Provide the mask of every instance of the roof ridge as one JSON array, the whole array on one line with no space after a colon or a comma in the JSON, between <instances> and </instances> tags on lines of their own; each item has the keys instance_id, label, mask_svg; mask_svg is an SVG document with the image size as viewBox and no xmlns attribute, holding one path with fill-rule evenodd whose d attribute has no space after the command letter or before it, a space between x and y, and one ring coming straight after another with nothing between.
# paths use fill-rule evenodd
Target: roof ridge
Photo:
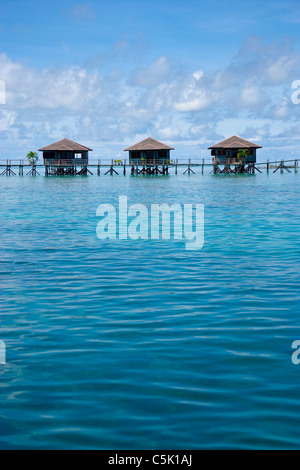
<instances>
[{"instance_id":1,"label":"roof ridge","mask_svg":"<svg viewBox=\"0 0 300 470\"><path fill-rule=\"evenodd\" d=\"M124 151L142 150L148 146L152 147L153 149L164 150L174 150L174 148L155 139L151 137L148 137L131 146L127 147Z\"/></svg>"},{"instance_id":2,"label":"roof ridge","mask_svg":"<svg viewBox=\"0 0 300 470\"><path fill-rule=\"evenodd\" d=\"M262 148L261 146L236 135L234 135L208 148L210 149L227 147L231 146L235 144L239 145L243 145L247 147Z\"/></svg>"},{"instance_id":3,"label":"roof ridge","mask_svg":"<svg viewBox=\"0 0 300 470\"><path fill-rule=\"evenodd\" d=\"M79 143L67 138L63 139L62 140L62 141L65 140L81 147L86 148L86 147L81 144L79 144Z\"/></svg>"},{"instance_id":4,"label":"roof ridge","mask_svg":"<svg viewBox=\"0 0 300 470\"><path fill-rule=\"evenodd\" d=\"M49 145L39 149L39 151L45 151L50 150L48 151L55 150L53 147L57 147L61 146L65 150L60 150L63 151L67 151L67 150L75 152L78 151L91 151L93 150L88 147L84 146L72 140L67 138L63 138Z\"/></svg>"}]
</instances>

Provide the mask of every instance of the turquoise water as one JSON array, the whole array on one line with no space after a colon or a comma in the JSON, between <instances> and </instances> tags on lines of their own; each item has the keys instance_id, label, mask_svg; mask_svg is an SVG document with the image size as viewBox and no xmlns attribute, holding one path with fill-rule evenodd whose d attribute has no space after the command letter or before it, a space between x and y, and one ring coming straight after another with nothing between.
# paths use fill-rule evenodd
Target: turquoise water
<instances>
[{"instance_id":1,"label":"turquoise water","mask_svg":"<svg viewBox=\"0 0 300 470\"><path fill-rule=\"evenodd\" d=\"M289 174L251 176L202 176L138 177L0 178L0 240L1 254L0 275L1 339L7 345L7 366L0 366L0 448L53 449L109 449L300 448L300 366L291 364L292 342L300 338L300 241L299 175ZM205 247L200 251L186 251L182 241L100 241L96 236L96 207L103 202L117 205L119 195L128 196L129 203L205 203Z\"/></svg>"}]
</instances>

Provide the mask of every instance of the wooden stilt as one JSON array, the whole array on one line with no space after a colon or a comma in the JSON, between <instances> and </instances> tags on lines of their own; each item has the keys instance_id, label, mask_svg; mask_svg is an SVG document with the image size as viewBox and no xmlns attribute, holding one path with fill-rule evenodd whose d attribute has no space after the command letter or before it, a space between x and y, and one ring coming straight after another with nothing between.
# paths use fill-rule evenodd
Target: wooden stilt
<instances>
[{"instance_id":1,"label":"wooden stilt","mask_svg":"<svg viewBox=\"0 0 300 470\"><path fill-rule=\"evenodd\" d=\"M5 170L0 174L2 175L9 176L13 176L11 175L15 176L16 175L12 169L11 168L11 161L6 160L8 161L6 162L6 166Z\"/></svg>"},{"instance_id":2,"label":"wooden stilt","mask_svg":"<svg viewBox=\"0 0 300 470\"><path fill-rule=\"evenodd\" d=\"M224 169L219 171L221 172L219 173L226 174L230 174L234 171L231 170L231 165L227 163L224 167Z\"/></svg>"},{"instance_id":3,"label":"wooden stilt","mask_svg":"<svg viewBox=\"0 0 300 470\"><path fill-rule=\"evenodd\" d=\"M36 169L36 165L32 165L32 169L27 173L27 176L35 176L39 175L40 176L37 170Z\"/></svg>"},{"instance_id":4,"label":"wooden stilt","mask_svg":"<svg viewBox=\"0 0 300 470\"><path fill-rule=\"evenodd\" d=\"M253 173L255 173L255 170L262 174L262 172L254 163L253 166Z\"/></svg>"},{"instance_id":5,"label":"wooden stilt","mask_svg":"<svg viewBox=\"0 0 300 470\"><path fill-rule=\"evenodd\" d=\"M291 172L291 171L285 164L284 160L281 160L281 162L279 166L277 167L273 173L276 173L279 169L281 173L282 174L283 174L285 170L289 172L290 174Z\"/></svg>"},{"instance_id":6,"label":"wooden stilt","mask_svg":"<svg viewBox=\"0 0 300 470\"><path fill-rule=\"evenodd\" d=\"M112 159L110 168L105 174L105 175L110 174L112 177L114 173L118 175L117 171L114 168L114 163Z\"/></svg>"},{"instance_id":7,"label":"wooden stilt","mask_svg":"<svg viewBox=\"0 0 300 470\"><path fill-rule=\"evenodd\" d=\"M221 171L218 165L218 163L214 163L213 170L212 169L213 174L217 174L222 172Z\"/></svg>"},{"instance_id":8,"label":"wooden stilt","mask_svg":"<svg viewBox=\"0 0 300 470\"><path fill-rule=\"evenodd\" d=\"M195 173L191 168L191 160L189 159L188 163L188 167L186 171L185 170L184 174L188 173L189 176L192 172L194 175Z\"/></svg>"}]
</instances>

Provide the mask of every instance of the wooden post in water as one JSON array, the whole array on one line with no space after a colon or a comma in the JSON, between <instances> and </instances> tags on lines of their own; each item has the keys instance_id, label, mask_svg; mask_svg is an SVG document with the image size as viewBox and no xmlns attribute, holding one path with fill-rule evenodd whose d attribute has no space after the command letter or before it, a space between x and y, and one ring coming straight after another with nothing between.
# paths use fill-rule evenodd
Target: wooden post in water
<instances>
[{"instance_id":1,"label":"wooden post in water","mask_svg":"<svg viewBox=\"0 0 300 470\"><path fill-rule=\"evenodd\" d=\"M115 172L116 175L118 175L118 173L114 168L114 162L112 159L111 162L110 169L104 174L107 175L108 173L112 176Z\"/></svg>"},{"instance_id":2,"label":"wooden post in water","mask_svg":"<svg viewBox=\"0 0 300 470\"><path fill-rule=\"evenodd\" d=\"M298 161L296 158L295 163L295 173L298 173Z\"/></svg>"},{"instance_id":3,"label":"wooden post in water","mask_svg":"<svg viewBox=\"0 0 300 470\"><path fill-rule=\"evenodd\" d=\"M202 176L204 173L204 157L202 160Z\"/></svg>"},{"instance_id":4,"label":"wooden post in water","mask_svg":"<svg viewBox=\"0 0 300 470\"><path fill-rule=\"evenodd\" d=\"M11 168L11 161L8 161L7 159L6 168L1 174L1 176L5 175L7 176L11 176L11 175L15 176L16 175L12 169Z\"/></svg>"},{"instance_id":5,"label":"wooden post in water","mask_svg":"<svg viewBox=\"0 0 300 470\"><path fill-rule=\"evenodd\" d=\"M124 161L124 165L123 172L124 176L126 176L126 158Z\"/></svg>"},{"instance_id":6,"label":"wooden post in water","mask_svg":"<svg viewBox=\"0 0 300 470\"><path fill-rule=\"evenodd\" d=\"M268 158L267 165L267 174L269 174L270 168L270 162Z\"/></svg>"},{"instance_id":7,"label":"wooden post in water","mask_svg":"<svg viewBox=\"0 0 300 470\"><path fill-rule=\"evenodd\" d=\"M32 169L27 173L27 176L36 176L38 175L39 177L39 174L36 168L36 164L33 163L32 165Z\"/></svg>"},{"instance_id":8,"label":"wooden post in water","mask_svg":"<svg viewBox=\"0 0 300 470\"><path fill-rule=\"evenodd\" d=\"M175 171L175 175L178 175L178 159L176 159Z\"/></svg>"},{"instance_id":9,"label":"wooden post in water","mask_svg":"<svg viewBox=\"0 0 300 470\"><path fill-rule=\"evenodd\" d=\"M275 173L280 169L281 174L283 174L285 170L290 173L291 173L291 172L290 168L285 165L285 161L283 160L281 160L281 162L279 166L275 170L273 173Z\"/></svg>"},{"instance_id":10,"label":"wooden post in water","mask_svg":"<svg viewBox=\"0 0 300 470\"><path fill-rule=\"evenodd\" d=\"M101 174L101 160L99 159L98 161L97 174L99 177Z\"/></svg>"}]
</instances>

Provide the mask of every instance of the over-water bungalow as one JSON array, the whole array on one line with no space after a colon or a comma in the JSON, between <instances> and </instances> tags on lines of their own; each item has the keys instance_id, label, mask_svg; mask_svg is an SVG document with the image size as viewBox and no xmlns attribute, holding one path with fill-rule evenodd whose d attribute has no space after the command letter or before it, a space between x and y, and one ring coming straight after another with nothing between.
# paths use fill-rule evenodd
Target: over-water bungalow
<instances>
[{"instance_id":1,"label":"over-water bungalow","mask_svg":"<svg viewBox=\"0 0 300 470\"><path fill-rule=\"evenodd\" d=\"M132 146L125 149L124 151L129 151L129 156L130 164L166 164L170 163L170 151L175 149L174 148L160 142L150 137Z\"/></svg>"},{"instance_id":2,"label":"over-water bungalow","mask_svg":"<svg viewBox=\"0 0 300 470\"><path fill-rule=\"evenodd\" d=\"M248 141L237 136L233 136L221 142L210 147L212 158L213 164L233 164L240 163L238 156L239 150L247 150L248 154L244 161L247 164L256 163L257 154L257 149L263 148L262 147L254 143Z\"/></svg>"},{"instance_id":3,"label":"over-water bungalow","mask_svg":"<svg viewBox=\"0 0 300 470\"><path fill-rule=\"evenodd\" d=\"M93 150L89 148L81 145L68 139L64 139L38 150L44 153L43 154L44 164L47 166L51 166L68 165L73 166L88 165L88 152Z\"/></svg>"}]
</instances>

